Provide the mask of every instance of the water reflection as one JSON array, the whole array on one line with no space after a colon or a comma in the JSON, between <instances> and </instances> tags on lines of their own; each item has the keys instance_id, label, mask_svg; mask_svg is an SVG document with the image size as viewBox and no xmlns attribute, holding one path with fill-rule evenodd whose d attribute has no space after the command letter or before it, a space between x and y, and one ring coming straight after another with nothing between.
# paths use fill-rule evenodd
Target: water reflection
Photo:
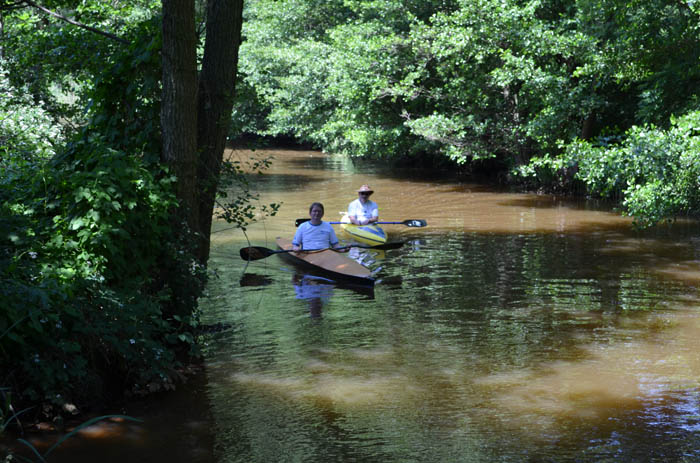
<instances>
[{"instance_id":1,"label":"water reflection","mask_svg":"<svg viewBox=\"0 0 700 463\"><path fill-rule=\"evenodd\" d=\"M281 172L308 175L308 168L328 180L299 193L287 191L287 207L303 211L309 195L321 198L328 210L342 210L353 184L369 182L382 196L382 217L393 220L392 212L409 210L429 222L428 228L386 227L391 238L408 244L383 256L352 254L377 271L378 280L372 300L334 285L320 294L302 299L280 280L256 294L243 292L236 301L226 298L211 306L212 317L235 311L244 318L241 335L209 351L209 361L234 373L211 375L212 395L222 427L237 432L219 440L228 461L256 460L353 461L659 461L681 455L698 456L693 430L700 422L697 395L700 379L692 353L698 349L700 304L696 288L700 278L698 225L680 225L670 229L642 232L632 229L631 221L590 202L539 195L516 195L478 185L449 183L443 179L411 180L411 175L381 171L351 175L327 166L319 161L282 158ZM299 213L283 211L274 223L267 222L254 239L264 242L271 233L288 233ZM280 315L291 300L305 303L304 315ZM253 444L272 432L278 439L274 449L260 450ZM268 261L265 268L275 275L278 261ZM322 317L307 323L320 306ZM232 413L235 403L246 411Z\"/></svg>"},{"instance_id":2,"label":"water reflection","mask_svg":"<svg viewBox=\"0 0 700 463\"><path fill-rule=\"evenodd\" d=\"M333 294L333 284L327 280L307 275L293 274L292 281L297 299L305 300L308 302L310 318L321 318L321 314L323 305Z\"/></svg>"},{"instance_id":3,"label":"water reflection","mask_svg":"<svg viewBox=\"0 0 700 463\"><path fill-rule=\"evenodd\" d=\"M269 276L252 273L244 273L240 279L240 286L251 286L255 287L260 286L266 286L272 283L274 281Z\"/></svg>"}]
</instances>

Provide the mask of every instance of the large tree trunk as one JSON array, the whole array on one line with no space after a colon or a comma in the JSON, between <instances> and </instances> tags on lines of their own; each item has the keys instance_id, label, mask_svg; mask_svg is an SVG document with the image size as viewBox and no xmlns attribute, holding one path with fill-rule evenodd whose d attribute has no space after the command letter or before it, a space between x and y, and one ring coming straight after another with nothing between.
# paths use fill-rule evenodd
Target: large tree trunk
<instances>
[{"instance_id":1,"label":"large tree trunk","mask_svg":"<svg viewBox=\"0 0 700 463\"><path fill-rule=\"evenodd\" d=\"M209 0L207 12L206 38L202 68L199 80L197 145L200 159L198 169L199 228L201 239L198 248L198 258L202 264L206 264L209 254L212 215L233 104L238 58L238 52L241 39L243 0Z\"/></svg>"},{"instance_id":2,"label":"large tree trunk","mask_svg":"<svg viewBox=\"0 0 700 463\"><path fill-rule=\"evenodd\" d=\"M178 180L176 193L182 207L175 218L178 222L184 220L192 230L202 232L198 223L199 215L197 197L197 150L196 141L197 125L196 104L197 86L196 63L196 44L194 0L162 0L163 15L162 78L163 82L161 114L162 137L163 141L162 161L171 167Z\"/></svg>"}]
</instances>

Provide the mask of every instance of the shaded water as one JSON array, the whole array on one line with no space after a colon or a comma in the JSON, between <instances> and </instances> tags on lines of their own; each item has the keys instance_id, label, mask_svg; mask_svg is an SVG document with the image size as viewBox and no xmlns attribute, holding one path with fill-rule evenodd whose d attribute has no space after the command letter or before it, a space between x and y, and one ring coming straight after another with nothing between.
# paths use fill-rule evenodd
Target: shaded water
<instances>
[{"instance_id":1,"label":"shaded water","mask_svg":"<svg viewBox=\"0 0 700 463\"><path fill-rule=\"evenodd\" d=\"M406 241L402 249L361 255L381 280L372 292L305 277L277 256L247 264L238 257L238 250L247 245L246 236L221 222L215 222L210 267L215 273L202 304L204 322L223 328L205 338L206 384L188 399L197 413L183 409L181 418L144 412L145 425L125 428L137 441L120 438L122 461L317 462L340 461L461 462L700 461L700 227L692 222L646 232L634 231L631 221L594 202L508 192L421 172L380 170L369 166L355 167L348 159L307 151L274 151L274 167L255 181L263 203L283 202L280 213L248 228L247 237L253 245L274 248L275 236L293 236L295 219L306 217L310 202L323 201L327 220L337 220L362 183L372 185L382 220L426 219L428 228L385 225L391 241ZM198 413L207 408L214 456L207 453ZM85 461L69 450L62 461ZM251 153L233 152L245 160Z\"/></svg>"},{"instance_id":2,"label":"shaded water","mask_svg":"<svg viewBox=\"0 0 700 463\"><path fill-rule=\"evenodd\" d=\"M697 225L684 224L651 232L635 232L630 221L591 202L503 192L486 187L440 179L421 180L410 172L389 172L351 165L347 160L314 152L277 151L273 168L258 184L262 191L261 203L283 200L281 214L249 228L250 243L274 248L274 237L293 235L295 218L306 217L309 203L319 200L326 205L326 220L335 220L363 182L372 185L382 220L427 219L426 229L386 225L391 240L407 241L403 249L365 255L365 263L382 279L371 294L318 281L304 286L296 270L276 255L247 265L235 256L246 243L241 232L215 231L211 265L221 277L210 285L204 320L224 324L229 328L207 340L208 390L215 422L216 453L222 461L700 461L700 406L698 398L700 375L700 306L697 288L700 277L700 238Z\"/></svg>"}]
</instances>

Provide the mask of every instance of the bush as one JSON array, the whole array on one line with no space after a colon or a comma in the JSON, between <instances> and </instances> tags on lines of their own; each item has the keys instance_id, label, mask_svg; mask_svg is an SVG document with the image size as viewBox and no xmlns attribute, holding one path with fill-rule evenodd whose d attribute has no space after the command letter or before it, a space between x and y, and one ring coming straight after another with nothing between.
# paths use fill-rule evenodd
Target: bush
<instances>
[{"instance_id":1,"label":"bush","mask_svg":"<svg viewBox=\"0 0 700 463\"><path fill-rule=\"evenodd\" d=\"M662 130L652 126L631 128L622 139L602 138L595 143L578 140L566 146L563 154L558 157L535 158L528 166L518 169L516 174L531 181L536 181L548 188L557 183L567 183L565 166L575 166L575 179L583 182L589 194L602 198L618 200L628 215L633 216L638 226L647 227L666 221L671 221L680 216L700 217L700 110L678 118L672 118L670 130Z\"/></svg>"},{"instance_id":2,"label":"bush","mask_svg":"<svg viewBox=\"0 0 700 463\"><path fill-rule=\"evenodd\" d=\"M125 46L83 35L78 29L65 30L33 27L37 19L28 14L7 18L8 41L21 46L11 57L12 81L0 67L0 324L0 431L15 415L9 411L42 404L34 410L57 414L68 402L78 405L120 397L125 393L145 393L173 386L181 356L194 353L193 331L197 324L196 302L205 281L204 269L192 258L193 233L172 219L178 206L174 194L174 178L160 166L160 19L137 7L146 17L124 25L131 42ZM68 111L53 90L68 92L72 110ZM59 120L75 134L69 144L60 129ZM79 117L72 111L81 108Z\"/></svg>"},{"instance_id":3,"label":"bush","mask_svg":"<svg viewBox=\"0 0 700 463\"><path fill-rule=\"evenodd\" d=\"M191 332L196 320L193 309L203 281L202 274L184 248L171 238L170 210L176 206L170 175L147 168L141 158L110 149L98 138L72 144L65 153L27 169L20 163L15 164L12 176L3 178L0 184L0 289L3 295L3 306L0 312L0 368L15 400L21 403L48 403L58 407L68 403L86 403L88 398L102 399L122 395L126 390L138 393L172 387L177 365L176 347L193 345ZM183 285L183 280L196 281L191 285Z\"/></svg>"}]
</instances>

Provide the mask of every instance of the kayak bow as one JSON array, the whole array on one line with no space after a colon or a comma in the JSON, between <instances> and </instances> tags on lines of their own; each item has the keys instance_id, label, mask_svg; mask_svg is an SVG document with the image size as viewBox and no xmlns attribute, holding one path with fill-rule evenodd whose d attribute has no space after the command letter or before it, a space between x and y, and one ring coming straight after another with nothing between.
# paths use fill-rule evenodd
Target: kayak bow
<instances>
[{"instance_id":1,"label":"kayak bow","mask_svg":"<svg viewBox=\"0 0 700 463\"><path fill-rule=\"evenodd\" d=\"M345 255L332 250L322 250L322 251L306 253L302 252L285 252L278 255L299 266L337 281L356 284L364 286L374 286L375 280L371 275L370 270ZM287 251L292 249L291 240L284 238L277 238L276 243L281 250Z\"/></svg>"},{"instance_id":2,"label":"kayak bow","mask_svg":"<svg viewBox=\"0 0 700 463\"><path fill-rule=\"evenodd\" d=\"M355 241L371 245L377 245L384 244L387 239L387 235L383 229L378 225L374 224L364 225L357 225L351 224L348 215L344 214L341 220L341 227L346 234Z\"/></svg>"}]
</instances>

